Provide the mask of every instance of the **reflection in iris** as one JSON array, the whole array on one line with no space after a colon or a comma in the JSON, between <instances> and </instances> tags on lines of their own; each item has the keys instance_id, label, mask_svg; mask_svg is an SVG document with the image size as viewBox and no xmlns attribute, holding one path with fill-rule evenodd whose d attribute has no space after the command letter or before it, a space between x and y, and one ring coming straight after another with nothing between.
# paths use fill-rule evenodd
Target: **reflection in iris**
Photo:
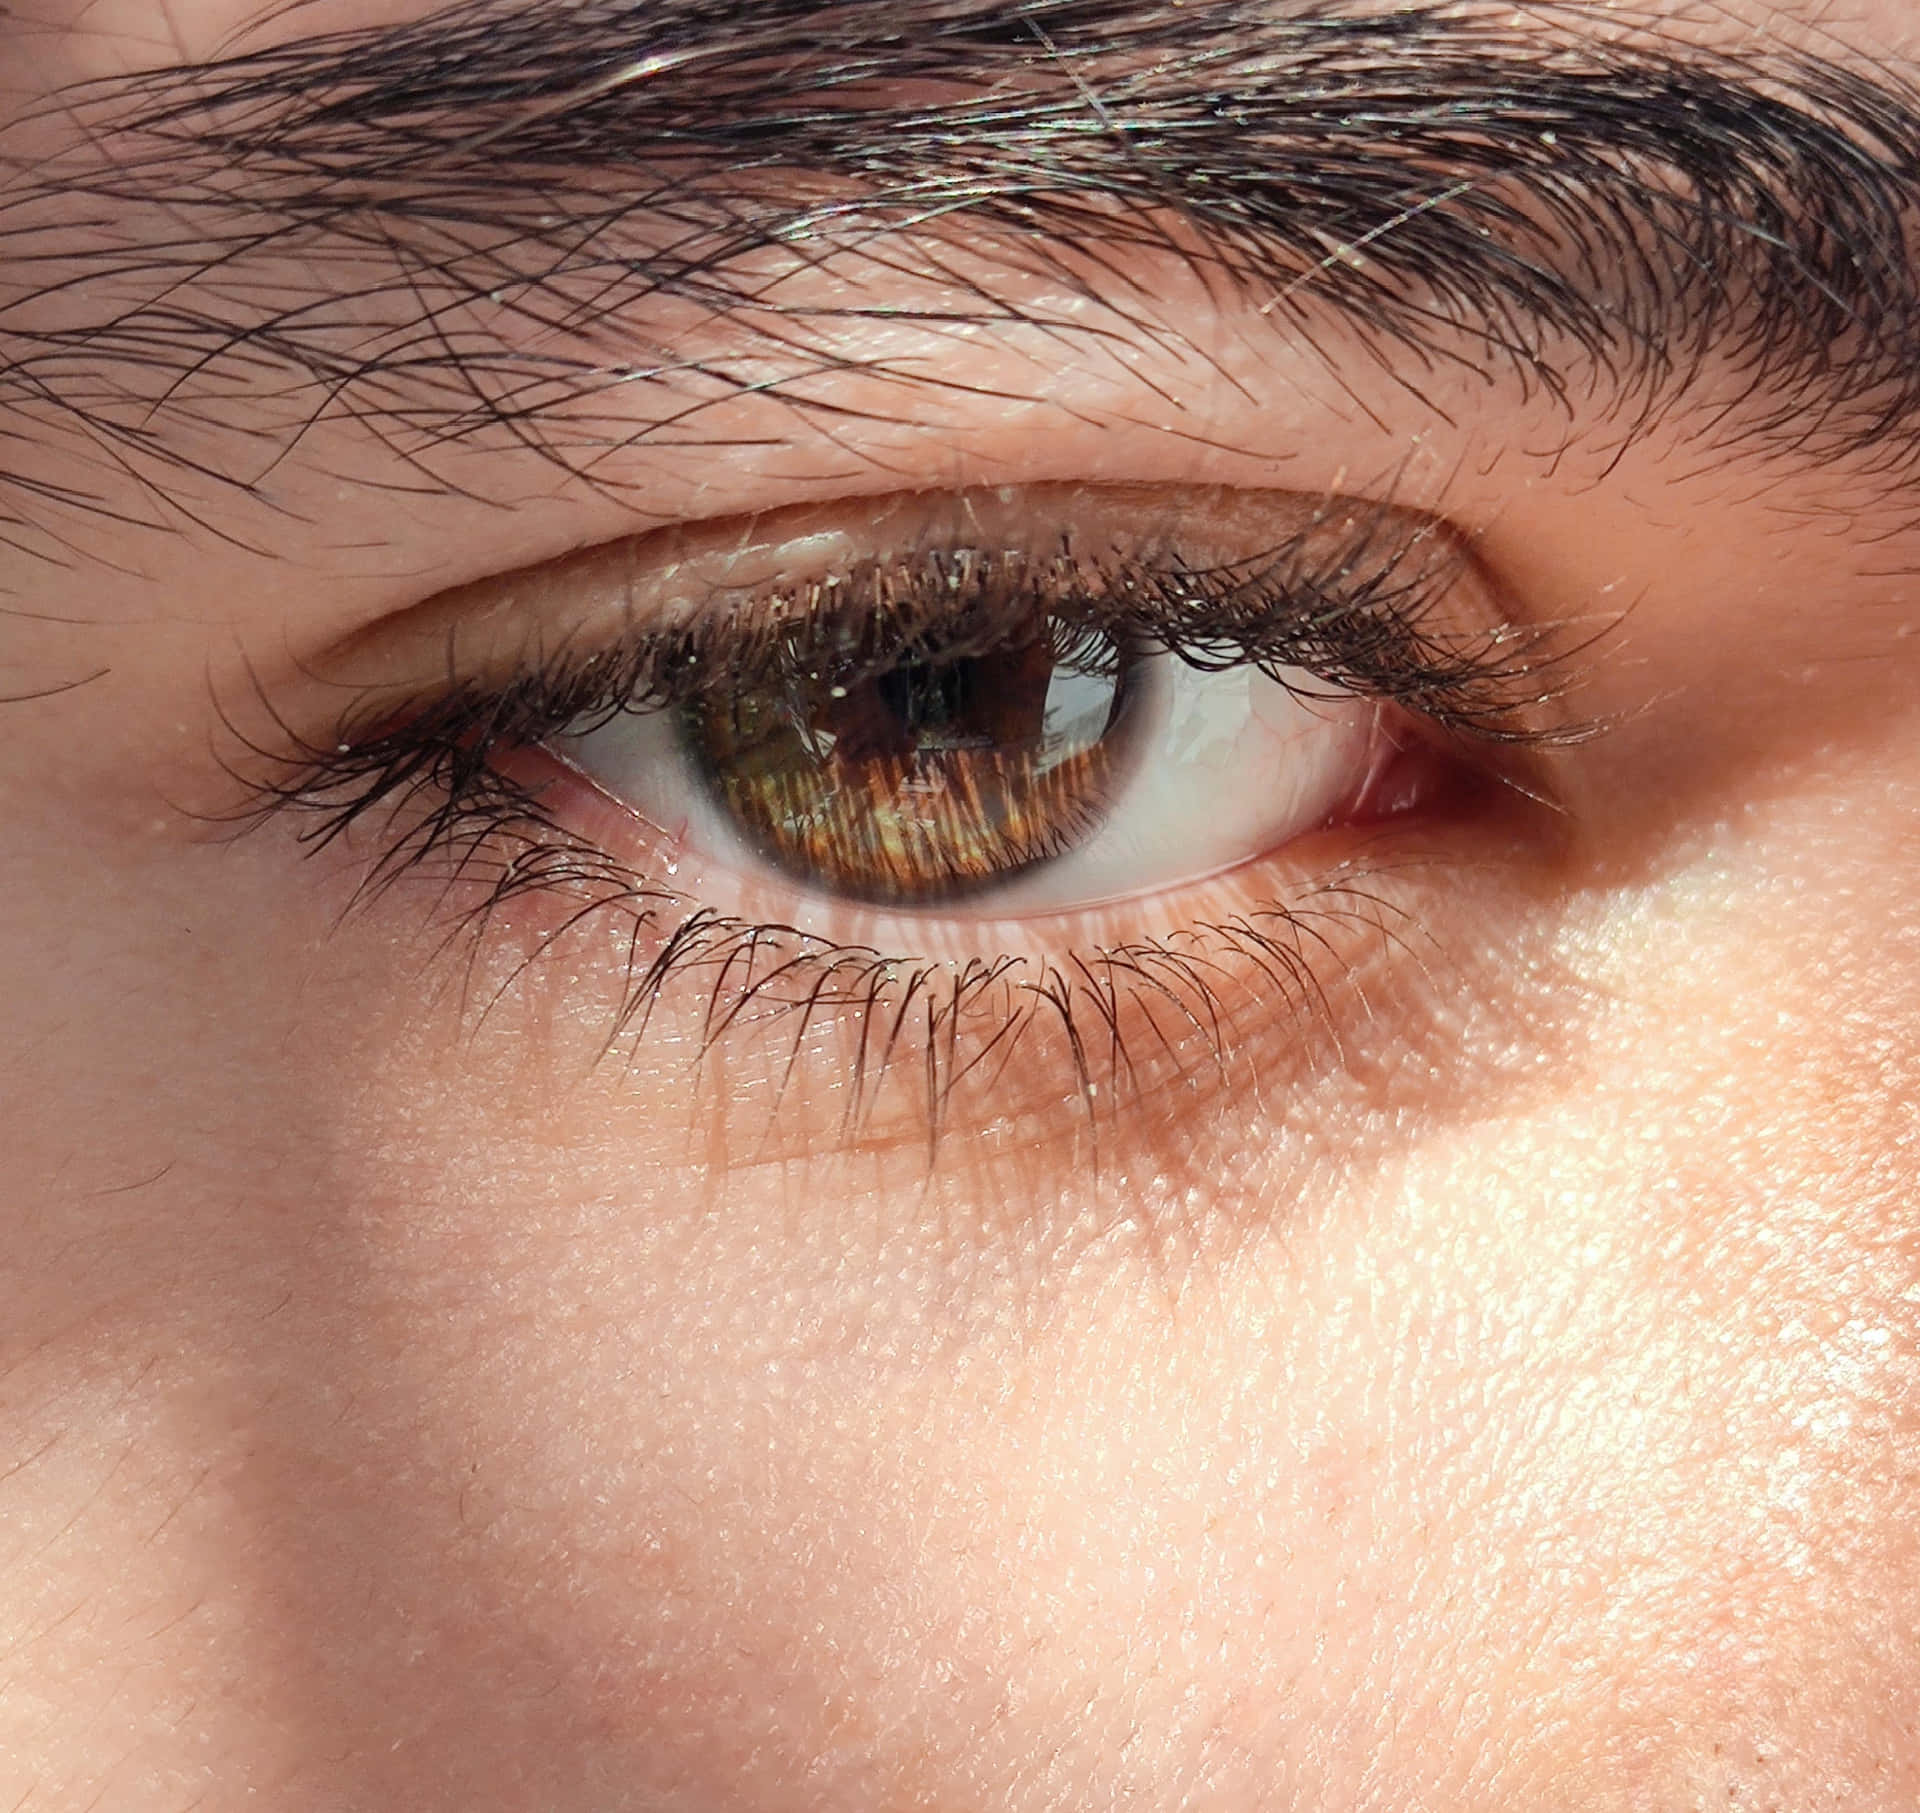
<instances>
[{"instance_id":1,"label":"reflection in iris","mask_svg":"<svg viewBox=\"0 0 1920 1813\"><path fill-rule=\"evenodd\" d=\"M691 702L682 713L683 737L708 789L742 834L772 862L847 896L883 902L934 901L986 888L1071 849L1098 828L1127 768L1146 664L1109 637L1063 639L1040 621L984 652L914 651L918 659L798 672Z\"/></svg>"}]
</instances>

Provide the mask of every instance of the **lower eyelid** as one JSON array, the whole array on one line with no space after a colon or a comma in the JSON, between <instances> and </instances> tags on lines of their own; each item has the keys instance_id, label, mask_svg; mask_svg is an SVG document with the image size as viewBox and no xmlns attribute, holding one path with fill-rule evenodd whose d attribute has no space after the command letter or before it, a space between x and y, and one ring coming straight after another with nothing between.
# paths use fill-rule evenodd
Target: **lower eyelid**
<instances>
[{"instance_id":1,"label":"lower eyelid","mask_svg":"<svg viewBox=\"0 0 1920 1813\"><path fill-rule=\"evenodd\" d=\"M861 1145L925 1149L937 1129L994 1126L1002 1139L1056 1142L1076 1127L1097 1140L1191 1133L1206 1100L1314 1089L1342 1070L1354 1045L1424 1037L1425 999L1457 1010L1461 984L1452 951L1484 943L1481 900L1532 834L1509 797L1466 809L1461 823L1416 813L1372 827L1318 831L1267 857L1158 898L1149 917L1137 901L1036 919L963 922L863 908L838 909L796 929L791 889L754 884L689 861L683 848L544 754L531 754L521 777L544 786L553 816L584 844L628 853L631 876L603 866L583 881L481 900L477 915L448 902L480 939L465 992L486 1000L489 1026L511 1028L527 1012L549 1045L556 1020L590 1027L588 1061L606 1058L661 1112L683 1114L686 1131L767 1158Z\"/></svg>"},{"instance_id":2,"label":"lower eyelid","mask_svg":"<svg viewBox=\"0 0 1920 1813\"><path fill-rule=\"evenodd\" d=\"M1466 987L1455 957L1483 966L1516 876L1532 898L1561 823L1476 763L1440 759L1446 784L1377 820L1321 829L1235 868L1152 897L1065 913L973 920L847 904L806 909L780 877L750 878L692 852L674 828L654 826L543 747L524 745L494 763L517 804L474 804L420 865L397 859L446 800L429 784L315 844L290 843L289 860L319 863L327 918L375 914L389 949L453 974L445 991L415 972L395 979L410 999L455 1001L462 1050L504 1039L499 1059L605 1095L610 1116L644 1103L651 1136L740 1163L894 1145L924 1163L938 1129L971 1129L1062 1157L1093 1141L1172 1139L1167 1161L1185 1163L1202 1116L1268 1100L1289 1120L1360 1051L1429 1038L1429 1025L1456 1020Z\"/></svg>"}]
</instances>

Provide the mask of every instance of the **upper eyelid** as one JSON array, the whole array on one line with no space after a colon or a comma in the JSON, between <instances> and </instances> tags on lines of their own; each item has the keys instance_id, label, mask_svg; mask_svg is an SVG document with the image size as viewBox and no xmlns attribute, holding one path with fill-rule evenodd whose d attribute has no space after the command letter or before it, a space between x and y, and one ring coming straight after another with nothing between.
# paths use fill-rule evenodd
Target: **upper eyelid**
<instances>
[{"instance_id":1,"label":"upper eyelid","mask_svg":"<svg viewBox=\"0 0 1920 1813\"><path fill-rule=\"evenodd\" d=\"M483 3L408 26L65 96L99 132L95 150L51 165L67 194L139 213L141 197L205 228L205 246L157 250L159 293L150 303L49 335L31 326L56 283L70 299L115 273L117 252L41 268L57 239L34 223L50 178L0 197L0 228L15 224L16 292L0 304L0 406L71 413L150 460L167 457L165 399L207 359L290 370L351 401L365 427L427 449L446 436L502 430L540 441L553 400L615 379L569 352L548 362L544 398L520 388L541 360L463 320L461 344L435 344L425 317L378 349L343 349L337 297L245 298L250 258L335 241L413 261L381 282L478 300L510 240L530 288L574 303L562 265L593 232L539 211L595 192L552 162L542 189L532 163L593 153L630 185L678 111L678 150L706 161L668 176L662 200L698 190L746 210L740 252L781 244L801 222L832 238L815 202L782 203L767 169L850 166L886 152L885 180L846 178L863 207L926 205L953 171L914 161L914 144L1032 149L1041 123L1055 134L1018 204L963 161L968 216L1024 235L1126 233L1179 254L1182 221L1240 272L1390 339L1433 340L1429 284L1447 253L1455 315L1488 309L1494 335L1544 383L1565 382L1549 342L1511 329L1529 309L1576 342L1620 331L1615 387L1631 395L1663 360L1670 380L1698 353L1702 321L1735 322L1777 382L1758 428L1899 440L1920 384L1920 303L1904 231L1913 178L1894 148L1903 129L1920 136L1913 98L1899 81L1785 56L1757 65L1703 50L1556 40L1520 56L1492 18L1437 11L1399 16L1383 49L1375 23L1330 12L1268 23L1236 131L1199 140L1232 204L1218 212L1170 155L1116 162L1101 133L1058 134L1059 96L1006 100L993 127L923 107L918 139L868 105L791 109L786 151L750 87L725 94L752 57L718 58L599 88L579 76L582 32L613 43L625 10L567 11L516 40L510 12ZM1211 100L1219 43L1181 92L1147 93L1085 51L1074 30L1102 18L1152 26L1152 10L1120 0L1077 0L1060 8L1025 64L1037 82L1062 57L1115 133ZM447 71L448 28L465 24L473 85L491 78L499 107L483 133L436 115L407 73L431 45ZM1313 95L1288 81L1329 45L1373 124L1333 160ZM911 67L966 79L965 33L913 40L911 1L888 11L893 44L838 70ZM774 34L782 14L757 0L648 10L648 43L672 47L674 30ZM604 238L586 259L607 308L690 281L638 253L623 270ZM1605 266L1658 276L1646 235L1657 216L1674 284L1609 299L1592 281ZM135 433L98 414L102 382L144 387L161 412ZM420 155L388 200L342 210L356 183L395 182L394 151L408 136ZM1719 258L1707 307L1681 308L1704 246ZM493 249L452 249L459 222L492 223ZM1230 15L1217 0L1178 12L1183 34ZM833 85L831 37L806 46L816 84ZM1870 325L1850 362L1835 356L1835 324ZM1359 267L1327 253L1328 234L1366 243ZM1709 132L1670 93L1716 103ZM1131 170L1159 171L1171 189L1129 188ZM1299 155L1311 149L1321 187L1303 186ZM437 104L473 104L449 76ZM1736 203L1755 224L1747 232L1719 217ZM1086 196L1126 203L1103 221ZM224 308L196 309L210 281ZM600 195L611 222L631 203ZM1668 111L1648 109L1664 81Z\"/></svg>"},{"instance_id":2,"label":"upper eyelid","mask_svg":"<svg viewBox=\"0 0 1920 1813\"><path fill-rule=\"evenodd\" d=\"M1567 707L1594 631L1519 615L1455 530L1425 513L1370 499L1228 488L1044 485L806 506L622 540L448 592L348 637L301 668L320 695L300 712L321 750L346 749L412 715L475 710L505 743L538 740L580 715L675 701L719 683L759 684L800 658L852 661L847 635L881 653L921 630L944 646L960 627L941 602L951 595L978 601L1004 582L1006 615L974 625L995 638L1040 607L1071 625L1155 641L1199 667L1251 664L1316 672L1335 688L1393 701L1473 742L1550 748L1583 740L1594 730ZM951 560L960 590L924 587Z\"/></svg>"}]
</instances>

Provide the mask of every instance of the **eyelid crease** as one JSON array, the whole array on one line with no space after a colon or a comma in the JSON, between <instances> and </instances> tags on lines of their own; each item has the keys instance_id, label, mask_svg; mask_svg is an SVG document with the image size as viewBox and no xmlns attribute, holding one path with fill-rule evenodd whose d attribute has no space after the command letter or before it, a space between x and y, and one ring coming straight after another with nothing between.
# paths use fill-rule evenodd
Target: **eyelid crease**
<instances>
[{"instance_id":1,"label":"eyelid crease","mask_svg":"<svg viewBox=\"0 0 1920 1813\"><path fill-rule=\"evenodd\" d=\"M1039 483L952 493L903 493L675 527L577 552L518 572L457 587L353 636L313 666L329 687L361 686L366 698L331 726L330 744L353 743L365 724L454 691L513 693L535 675L555 702L550 728L586 714L678 704L699 691L762 680L797 661L857 662L862 646L891 662L923 635L951 654L967 633L992 643L1017 621L1049 615L1068 633L1120 636L1169 650L1199 669L1247 664L1320 673L1331 687L1391 700L1471 739L1540 746L1577 741L1593 728L1554 710L1571 686L1577 653L1559 624L1520 622L1479 571L1469 548L1440 518L1375 500L1211 487Z\"/></svg>"}]
</instances>

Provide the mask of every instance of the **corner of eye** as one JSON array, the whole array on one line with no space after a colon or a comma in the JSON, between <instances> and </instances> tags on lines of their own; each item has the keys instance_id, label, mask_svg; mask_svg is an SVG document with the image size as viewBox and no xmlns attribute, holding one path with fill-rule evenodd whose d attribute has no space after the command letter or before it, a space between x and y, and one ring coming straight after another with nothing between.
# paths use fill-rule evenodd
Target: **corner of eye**
<instances>
[{"instance_id":1,"label":"corner of eye","mask_svg":"<svg viewBox=\"0 0 1920 1813\"><path fill-rule=\"evenodd\" d=\"M551 564L460 583L362 625L311 654L302 666L305 677L319 685L363 691L405 691L457 681L478 682L501 679L564 656L592 635L592 620L611 612L619 623L631 606L624 587L610 585L611 571L598 574L596 610L583 614L578 590ZM604 547L583 551L605 565L622 559Z\"/></svg>"}]
</instances>

